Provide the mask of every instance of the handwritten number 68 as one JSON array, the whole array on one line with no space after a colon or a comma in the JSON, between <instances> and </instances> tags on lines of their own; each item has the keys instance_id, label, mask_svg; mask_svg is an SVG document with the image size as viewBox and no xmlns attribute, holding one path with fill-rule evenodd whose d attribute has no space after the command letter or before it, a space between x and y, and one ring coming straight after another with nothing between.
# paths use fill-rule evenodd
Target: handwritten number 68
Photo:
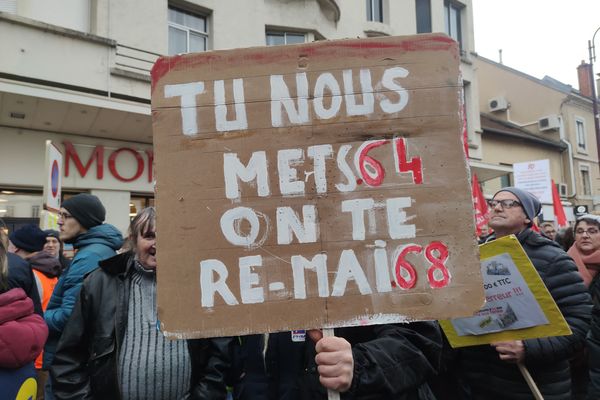
<instances>
[{"instance_id":1,"label":"handwritten number 68","mask_svg":"<svg viewBox=\"0 0 600 400\"><path fill-rule=\"evenodd\" d=\"M418 255L424 253L424 256L430 264L427 270L427 280L431 288L442 288L448 285L451 279L451 276L445 264L446 260L448 259L449 253L447 246L443 242L436 241L430 243L423 250L422 246L414 244L403 246L395 253L395 261L394 274L396 282L401 289L411 289L416 285L417 279L417 273L415 267L405 258L410 254Z\"/></svg>"}]
</instances>

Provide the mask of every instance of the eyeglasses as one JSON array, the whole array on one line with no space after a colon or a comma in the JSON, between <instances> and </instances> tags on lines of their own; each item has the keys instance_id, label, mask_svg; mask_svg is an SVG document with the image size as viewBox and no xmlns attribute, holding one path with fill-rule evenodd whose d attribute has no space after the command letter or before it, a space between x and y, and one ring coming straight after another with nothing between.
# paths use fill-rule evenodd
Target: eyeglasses
<instances>
[{"instance_id":1,"label":"eyeglasses","mask_svg":"<svg viewBox=\"0 0 600 400\"><path fill-rule=\"evenodd\" d=\"M587 230L580 228L578 228L575 232L576 235L582 235L585 233L586 233L590 236L595 235L600 233L600 229L596 228L588 228Z\"/></svg>"},{"instance_id":2,"label":"eyeglasses","mask_svg":"<svg viewBox=\"0 0 600 400\"><path fill-rule=\"evenodd\" d=\"M65 220L71 218L73 218L73 216L64 212L60 212L56 215L58 215L59 220Z\"/></svg>"},{"instance_id":3,"label":"eyeglasses","mask_svg":"<svg viewBox=\"0 0 600 400\"><path fill-rule=\"evenodd\" d=\"M489 207L494 208L499 204L501 205L502 209L508 209L519 206L523 206L522 205L519 201L510 199L506 199L502 200L489 200L488 203Z\"/></svg>"}]
</instances>

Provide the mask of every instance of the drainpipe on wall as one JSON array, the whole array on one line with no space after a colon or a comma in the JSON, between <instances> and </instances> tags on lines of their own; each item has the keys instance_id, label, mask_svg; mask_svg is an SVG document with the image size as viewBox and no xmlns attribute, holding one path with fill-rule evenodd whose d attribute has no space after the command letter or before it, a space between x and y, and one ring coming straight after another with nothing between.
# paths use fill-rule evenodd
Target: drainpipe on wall
<instances>
[{"instance_id":1,"label":"drainpipe on wall","mask_svg":"<svg viewBox=\"0 0 600 400\"><path fill-rule=\"evenodd\" d=\"M569 141L566 140L564 130L564 124L562 116L559 118L560 124L559 129L560 141L566 145L568 149L569 166L570 170L571 186L572 190L571 195L566 197L572 198L576 196L577 194L575 178L574 169L573 155L572 146ZM561 106L562 109L562 103Z\"/></svg>"},{"instance_id":2,"label":"drainpipe on wall","mask_svg":"<svg viewBox=\"0 0 600 400\"><path fill-rule=\"evenodd\" d=\"M538 124L538 120L526 123L522 123L514 121L511 120L510 115L510 104L506 111L507 121L508 122L520 127L521 128L523 128L527 126L536 125Z\"/></svg>"}]
</instances>

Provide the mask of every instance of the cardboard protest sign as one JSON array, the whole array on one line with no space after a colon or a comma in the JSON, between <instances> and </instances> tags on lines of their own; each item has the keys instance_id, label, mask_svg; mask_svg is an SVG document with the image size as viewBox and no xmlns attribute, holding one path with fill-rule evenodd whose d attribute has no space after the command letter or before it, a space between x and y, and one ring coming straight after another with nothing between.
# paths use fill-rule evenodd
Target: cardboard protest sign
<instances>
[{"instance_id":1,"label":"cardboard protest sign","mask_svg":"<svg viewBox=\"0 0 600 400\"><path fill-rule=\"evenodd\" d=\"M164 333L174 337L206 337L288 330L387 323L421 319L435 319L470 315L484 304L467 166L461 140L461 113L462 83L459 76L459 48L447 35L428 35L320 42L290 46L254 48L183 55L159 59L153 68L152 104L157 185L158 311Z\"/></svg>"},{"instance_id":2,"label":"cardboard protest sign","mask_svg":"<svg viewBox=\"0 0 600 400\"><path fill-rule=\"evenodd\" d=\"M500 341L567 335L571 334L571 330L535 268L515 236L511 235L493 241L480 246L481 264L486 301L485 306L472 317L440 322L452 347L460 347L487 344Z\"/></svg>"}]
</instances>

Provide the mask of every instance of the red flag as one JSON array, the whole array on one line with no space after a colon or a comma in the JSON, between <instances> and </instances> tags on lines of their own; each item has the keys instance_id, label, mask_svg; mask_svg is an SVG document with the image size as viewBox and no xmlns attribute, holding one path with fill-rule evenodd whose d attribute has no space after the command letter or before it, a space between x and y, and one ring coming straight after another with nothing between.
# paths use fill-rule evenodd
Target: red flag
<instances>
[{"instance_id":1,"label":"red flag","mask_svg":"<svg viewBox=\"0 0 600 400\"><path fill-rule=\"evenodd\" d=\"M557 188L553 179L552 182L552 189L553 209L556 221L559 227L564 227L568 226L568 224L563 206L560 199Z\"/></svg>"},{"instance_id":2,"label":"red flag","mask_svg":"<svg viewBox=\"0 0 600 400\"><path fill-rule=\"evenodd\" d=\"M488 205L484 197L482 192L476 175L474 174L472 178L472 191L476 225L476 232L477 236L481 236L481 228L487 224Z\"/></svg>"},{"instance_id":3,"label":"red flag","mask_svg":"<svg viewBox=\"0 0 600 400\"><path fill-rule=\"evenodd\" d=\"M465 155L468 159L469 155L468 135L467 124L465 107L464 103L461 109L461 115L463 124L462 128L463 130L462 134L463 133L462 137Z\"/></svg>"}]
</instances>

